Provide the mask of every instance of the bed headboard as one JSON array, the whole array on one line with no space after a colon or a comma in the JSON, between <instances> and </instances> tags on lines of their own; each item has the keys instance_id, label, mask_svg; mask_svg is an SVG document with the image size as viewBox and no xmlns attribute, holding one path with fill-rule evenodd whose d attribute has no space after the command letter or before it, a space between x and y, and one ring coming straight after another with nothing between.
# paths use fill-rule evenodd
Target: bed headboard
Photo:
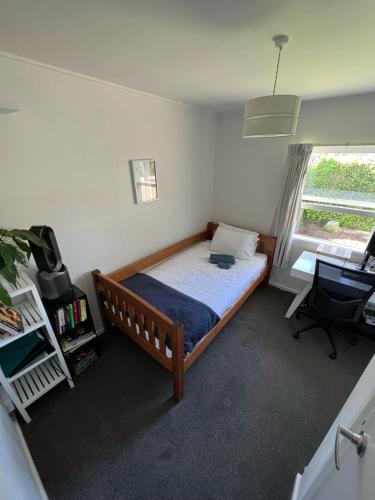
<instances>
[{"instance_id":1,"label":"bed headboard","mask_svg":"<svg viewBox=\"0 0 375 500\"><path fill-rule=\"evenodd\" d=\"M259 239L257 248L257 252L266 254L267 256L268 265L272 266L275 250L277 238L276 237L259 233ZM219 224L211 222L208 222L207 227L207 239L211 240Z\"/></svg>"}]
</instances>

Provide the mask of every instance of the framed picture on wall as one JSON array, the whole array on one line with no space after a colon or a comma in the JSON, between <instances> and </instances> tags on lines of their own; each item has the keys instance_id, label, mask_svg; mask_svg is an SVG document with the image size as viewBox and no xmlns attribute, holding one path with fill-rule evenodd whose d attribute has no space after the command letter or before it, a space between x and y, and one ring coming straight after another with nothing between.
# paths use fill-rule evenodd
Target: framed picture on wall
<instances>
[{"instance_id":1,"label":"framed picture on wall","mask_svg":"<svg viewBox=\"0 0 375 500\"><path fill-rule=\"evenodd\" d=\"M158 198L158 193L156 173L156 165L154 160L150 159L137 159L129 161L133 187L134 199L136 204L141 204L157 200Z\"/></svg>"}]
</instances>

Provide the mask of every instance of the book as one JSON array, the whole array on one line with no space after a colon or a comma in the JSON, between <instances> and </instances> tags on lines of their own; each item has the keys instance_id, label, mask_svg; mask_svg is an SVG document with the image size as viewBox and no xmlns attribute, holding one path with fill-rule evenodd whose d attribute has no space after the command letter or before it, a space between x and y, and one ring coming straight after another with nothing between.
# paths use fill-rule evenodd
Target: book
<instances>
[{"instance_id":1,"label":"book","mask_svg":"<svg viewBox=\"0 0 375 500\"><path fill-rule=\"evenodd\" d=\"M85 298L76 298L70 303L61 307L55 311L51 317L51 321L53 324L56 335L60 336L66 334L70 332L70 330L74 330L76 326L88 319L87 310L87 303Z\"/></svg>"},{"instance_id":2,"label":"book","mask_svg":"<svg viewBox=\"0 0 375 500\"><path fill-rule=\"evenodd\" d=\"M4 331L8 333L14 334L23 332L24 330L22 316L16 309L10 306L6 306L5 304L0 303L0 328Z\"/></svg>"},{"instance_id":3,"label":"book","mask_svg":"<svg viewBox=\"0 0 375 500\"><path fill-rule=\"evenodd\" d=\"M72 306L73 306L73 310L74 320L75 324L79 323L79 318L78 313L77 302L78 301L74 300Z\"/></svg>"},{"instance_id":4,"label":"book","mask_svg":"<svg viewBox=\"0 0 375 500\"><path fill-rule=\"evenodd\" d=\"M65 316L65 320L67 327L65 331L68 331L70 327L71 329L70 322L70 310L68 304L66 307L65 305L64 312Z\"/></svg>"},{"instance_id":5,"label":"book","mask_svg":"<svg viewBox=\"0 0 375 500\"><path fill-rule=\"evenodd\" d=\"M83 298L79 300L80 304L81 317L81 321L85 321L87 319L86 304L86 300Z\"/></svg>"},{"instance_id":6,"label":"book","mask_svg":"<svg viewBox=\"0 0 375 500\"><path fill-rule=\"evenodd\" d=\"M14 337L15 334L14 333L10 333L0 328L0 340L6 340L12 337Z\"/></svg>"},{"instance_id":7,"label":"book","mask_svg":"<svg viewBox=\"0 0 375 500\"><path fill-rule=\"evenodd\" d=\"M70 306L66 306L69 308L70 318L70 327L73 328L75 327L74 314L73 309L73 305L71 304L68 305Z\"/></svg>"},{"instance_id":8,"label":"book","mask_svg":"<svg viewBox=\"0 0 375 500\"><path fill-rule=\"evenodd\" d=\"M63 309L60 308L58 311L59 326L59 330L60 336L65 330L65 317Z\"/></svg>"},{"instance_id":9,"label":"book","mask_svg":"<svg viewBox=\"0 0 375 500\"><path fill-rule=\"evenodd\" d=\"M68 361L68 365L69 367L75 375L78 375L99 358L94 348L89 348L88 350L84 349L81 350L71 356Z\"/></svg>"},{"instance_id":10,"label":"book","mask_svg":"<svg viewBox=\"0 0 375 500\"><path fill-rule=\"evenodd\" d=\"M59 322L58 312L56 312L53 317L54 317L54 328L57 335L61 335L60 323Z\"/></svg>"},{"instance_id":11,"label":"book","mask_svg":"<svg viewBox=\"0 0 375 500\"><path fill-rule=\"evenodd\" d=\"M84 334L76 338L66 337L62 338L61 342L61 346L64 352L65 353L79 347L81 345L82 345L95 337L95 333L91 332Z\"/></svg>"},{"instance_id":12,"label":"book","mask_svg":"<svg viewBox=\"0 0 375 500\"><path fill-rule=\"evenodd\" d=\"M76 299L77 312L78 316L78 322L81 322L82 321L81 310L80 303L80 299Z\"/></svg>"}]
</instances>

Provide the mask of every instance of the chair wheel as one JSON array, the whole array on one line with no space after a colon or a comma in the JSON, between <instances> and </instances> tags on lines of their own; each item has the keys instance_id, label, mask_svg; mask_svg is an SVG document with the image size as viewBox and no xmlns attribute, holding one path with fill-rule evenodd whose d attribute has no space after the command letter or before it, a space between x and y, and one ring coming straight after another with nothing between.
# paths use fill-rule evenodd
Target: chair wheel
<instances>
[{"instance_id":1,"label":"chair wheel","mask_svg":"<svg viewBox=\"0 0 375 500\"><path fill-rule=\"evenodd\" d=\"M293 338L298 339L300 338L299 333L297 332L293 334Z\"/></svg>"},{"instance_id":2,"label":"chair wheel","mask_svg":"<svg viewBox=\"0 0 375 500\"><path fill-rule=\"evenodd\" d=\"M330 354L329 353L329 357L333 360L335 360L337 358L337 354L338 353L334 352Z\"/></svg>"}]
</instances>

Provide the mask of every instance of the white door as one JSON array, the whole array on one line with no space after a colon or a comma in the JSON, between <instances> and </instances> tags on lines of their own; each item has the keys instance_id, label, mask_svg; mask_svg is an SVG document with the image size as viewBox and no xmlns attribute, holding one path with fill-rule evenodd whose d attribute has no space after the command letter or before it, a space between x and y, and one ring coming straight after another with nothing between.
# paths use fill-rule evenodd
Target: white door
<instances>
[{"instance_id":1,"label":"white door","mask_svg":"<svg viewBox=\"0 0 375 500\"><path fill-rule=\"evenodd\" d=\"M296 482L292 498L294 500L375 500L375 358L374 356L317 451L310 463L306 468L302 476L297 475ZM337 450L338 471L335 461L335 447L338 425L345 427L339 435ZM359 449L349 438L349 434L346 430L356 434L352 437L358 441ZM362 439L361 431L365 435Z\"/></svg>"}]
</instances>

